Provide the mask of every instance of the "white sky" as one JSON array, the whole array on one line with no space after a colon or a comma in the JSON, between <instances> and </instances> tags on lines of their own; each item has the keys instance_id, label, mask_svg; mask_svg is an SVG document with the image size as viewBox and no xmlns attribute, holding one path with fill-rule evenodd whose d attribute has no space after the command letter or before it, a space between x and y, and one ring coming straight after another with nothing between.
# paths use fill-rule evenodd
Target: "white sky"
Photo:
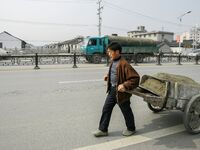
<instances>
[{"instance_id":1,"label":"white sky","mask_svg":"<svg viewBox=\"0 0 200 150\"><path fill-rule=\"evenodd\" d=\"M97 7L98 9L97 0L0 0L0 32L6 31L15 36L29 43L36 45L41 45L47 43L63 41L73 38L79 35L88 36L97 36L98 32L97 23L98 25ZM182 32L189 31L191 27L200 24L200 0L103 0L102 4L104 7L102 13L102 35L108 35L116 32L119 35L127 35L127 31L136 30L137 26L144 25L148 31L160 31L162 30L172 32L178 34ZM192 11L191 13L182 17L182 23L176 18L188 11Z\"/></svg>"}]
</instances>

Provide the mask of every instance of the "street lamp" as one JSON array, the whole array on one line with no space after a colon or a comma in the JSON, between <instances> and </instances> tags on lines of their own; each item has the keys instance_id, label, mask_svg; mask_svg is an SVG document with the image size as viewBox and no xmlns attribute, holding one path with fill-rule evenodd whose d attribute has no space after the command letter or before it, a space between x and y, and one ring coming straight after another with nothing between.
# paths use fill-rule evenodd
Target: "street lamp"
<instances>
[{"instance_id":1,"label":"street lamp","mask_svg":"<svg viewBox=\"0 0 200 150\"><path fill-rule=\"evenodd\" d=\"M186 12L178 17L178 18L180 21L181 23L182 21L182 17L186 15L187 14L191 13L193 11L190 11Z\"/></svg>"},{"instance_id":2,"label":"street lamp","mask_svg":"<svg viewBox=\"0 0 200 150\"><path fill-rule=\"evenodd\" d=\"M180 22L180 26L182 21L183 16L185 16L187 14L191 13L193 11L188 11L178 17L178 18ZM179 52L181 52L181 48L180 50L181 46L181 34L179 37Z\"/></svg>"}]
</instances>

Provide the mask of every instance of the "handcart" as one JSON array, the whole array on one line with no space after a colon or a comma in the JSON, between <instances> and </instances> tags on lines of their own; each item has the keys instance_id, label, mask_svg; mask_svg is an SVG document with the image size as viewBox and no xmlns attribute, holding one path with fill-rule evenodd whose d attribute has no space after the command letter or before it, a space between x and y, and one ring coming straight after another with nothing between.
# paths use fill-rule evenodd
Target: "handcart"
<instances>
[{"instance_id":1,"label":"handcart","mask_svg":"<svg viewBox=\"0 0 200 150\"><path fill-rule=\"evenodd\" d=\"M163 73L159 73L152 76L148 75L143 75L140 82L139 87L131 91L127 91L127 92L138 96L141 97L147 102L149 109L156 113L160 112L164 109L173 110L180 110L184 112L183 121L184 125L186 129L189 133L195 134L200 132L200 84L196 82L190 78L183 76L171 74Z\"/></svg>"}]
</instances>

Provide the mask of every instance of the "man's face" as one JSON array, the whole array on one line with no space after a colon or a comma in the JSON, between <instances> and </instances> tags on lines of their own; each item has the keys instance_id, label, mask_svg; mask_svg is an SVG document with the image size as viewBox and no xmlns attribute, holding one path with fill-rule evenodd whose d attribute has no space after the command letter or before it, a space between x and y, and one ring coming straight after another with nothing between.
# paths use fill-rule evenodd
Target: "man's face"
<instances>
[{"instance_id":1,"label":"man's face","mask_svg":"<svg viewBox=\"0 0 200 150\"><path fill-rule=\"evenodd\" d=\"M111 60L117 59L120 55L119 50L114 51L108 48L107 52L108 56L112 59Z\"/></svg>"}]
</instances>

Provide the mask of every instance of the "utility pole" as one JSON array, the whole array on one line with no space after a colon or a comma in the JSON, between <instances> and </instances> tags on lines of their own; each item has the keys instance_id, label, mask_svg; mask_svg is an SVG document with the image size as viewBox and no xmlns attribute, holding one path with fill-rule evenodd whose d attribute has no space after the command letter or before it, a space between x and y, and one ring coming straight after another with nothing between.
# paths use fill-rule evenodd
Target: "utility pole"
<instances>
[{"instance_id":1,"label":"utility pole","mask_svg":"<svg viewBox=\"0 0 200 150\"><path fill-rule=\"evenodd\" d=\"M102 3L102 0L98 0L97 5L98 3L98 9L97 10L98 14L97 12L99 22L98 25L98 32L100 38L101 36L101 31L102 19L101 15L102 11L100 11L104 8L103 7L101 3Z\"/></svg>"}]
</instances>

